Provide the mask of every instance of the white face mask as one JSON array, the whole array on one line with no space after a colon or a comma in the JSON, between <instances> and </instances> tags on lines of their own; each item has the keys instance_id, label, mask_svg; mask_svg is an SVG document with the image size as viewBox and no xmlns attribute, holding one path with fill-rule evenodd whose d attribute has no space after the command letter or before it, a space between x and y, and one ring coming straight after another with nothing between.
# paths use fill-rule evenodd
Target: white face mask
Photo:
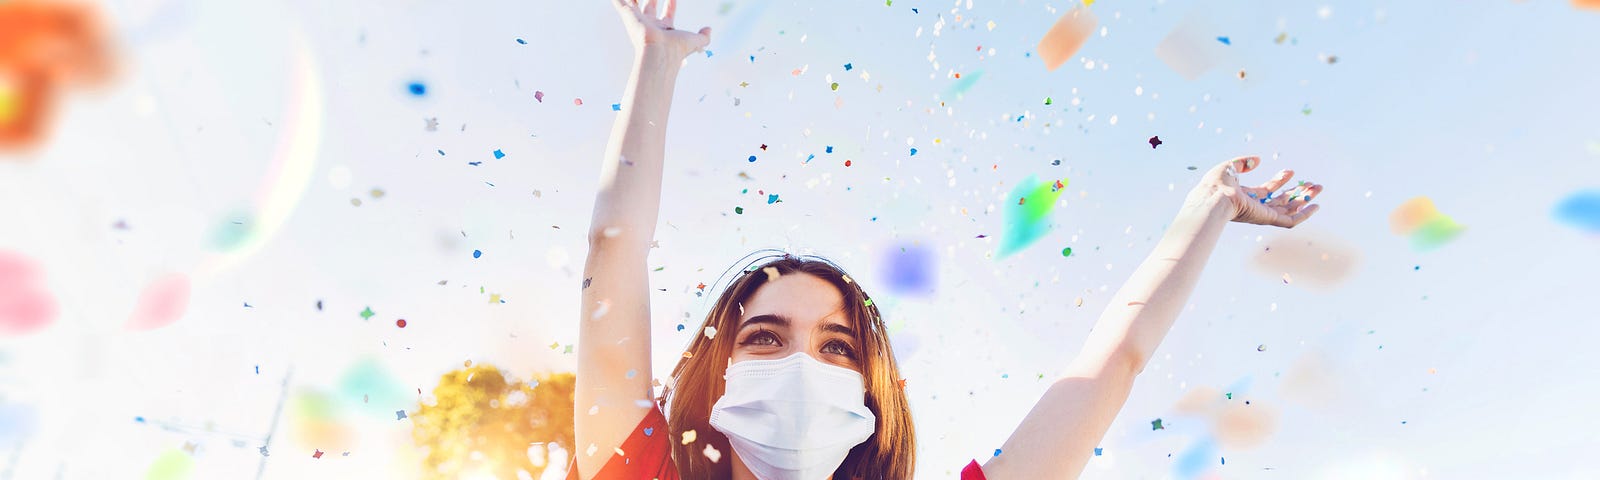
<instances>
[{"instance_id":1,"label":"white face mask","mask_svg":"<svg viewBox=\"0 0 1600 480\"><path fill-rule=\"evenodd\" d=\"M865 387L862 375L850 369L823 363L804 353L797 353L785 358L773 360L747 360L730 365L725 375L727 392L714 404L709 420L711 426L725 435L742 462L761 480L822 480L832 474L842 463L852 448L868 439L876 430L876 417L865 405Z\"/></svg>"}]
</instances>

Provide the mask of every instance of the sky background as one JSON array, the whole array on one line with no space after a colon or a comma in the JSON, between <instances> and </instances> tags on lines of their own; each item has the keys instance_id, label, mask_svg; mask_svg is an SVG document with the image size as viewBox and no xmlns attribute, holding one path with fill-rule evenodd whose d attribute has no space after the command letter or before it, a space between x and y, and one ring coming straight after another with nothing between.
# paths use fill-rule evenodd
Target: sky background
<instances>
[{"instance_id":1,"label":"sky background","mask_svg":"<svg viewBox=\"0 0 1600 480\"><path fill-rule=\"evenodd\" d=\"M651 250L654 377L665 378L710 304L693 287L711 283L745 253L770 246L826 256L841 264L876 297L891 327L918 432L918 478L953 478L968 460L989 458L1078 349L1106 302L1160 238L1188 190L1209 166L1236 155L1261 155L1266 173L1285 167L1326 186L1316 218L1294 230L1230 224L1186 309L1143 373L1082 478L1598 478L1591 454L1600 441L1594 273L1600 270L1600 237L1551 214L1562 198L1600 183L1600 13L1563 1L1093 2L1100 27L1062 68L1049 72L1034 50L1041 35L1075 2L683 1L679 28L713 27L709 52L690 56L676 85L656 250ZM102 2L122 67L107 87L69 93L50 139L35 152L0 159L0 249L35 262L60 312L46 328L0 337L0 478L143 478L163 454L188 445L196 478L415 478L421 456L394 410L415 411L442 374L469 362L495 364L517 375L573 370L585 234L606 141L633 52L608 1L442 2L438 1L244 2L125 0ZM1070 181L1050 217L1051 232L1023 252L996 259L1009 191L1028 176ZM1250 449L1213 444L1209 418L1177 412L1179 398L1208 389L1231 393L1273 419L1266 442ZM1438 248L1419 250L1390 229L1390 212L1414 197L1427 197L1466 230ZM296 408L273 415L283 396L329 395L351 439L336 449L301 441ZM181 319L156 329L127 327L142 290L166 277L192 282ZM1163 37L1184 24L1207 37L1190 47L1216 56L1214 66L1190 81L1154 54ZM888 290L888 262L903 246L929 252L932 296ZM1325 266L1257 267L1267 245L1307 242L1348 262L1342 277ZM364 404L341 386L364 374L385 378L391 404ZM961 93L953 74L978 77ZM275 431L264 465L258 446ZM1320 288L1307 278L1338 277Z\"/></svg>"}]
</instances>

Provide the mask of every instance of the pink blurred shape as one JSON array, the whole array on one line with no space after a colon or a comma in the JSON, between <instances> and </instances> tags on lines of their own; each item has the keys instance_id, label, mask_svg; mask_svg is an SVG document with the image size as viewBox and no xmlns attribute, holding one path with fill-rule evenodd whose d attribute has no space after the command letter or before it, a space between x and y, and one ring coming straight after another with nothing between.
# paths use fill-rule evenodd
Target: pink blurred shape
<instances>
[{"instance_id":1,"label":"pink blurred shape","mask_svg":"<svg viewBox=\"0 0 1600 480\"><path fill-rule=\"evenodd\" d=\"M173 273L158 279L145 287L131 317L126 325L128 329L137 331L150 330L166 326L178 320L186 311L190 299L191 285L189 278L185 274Z\"/></svg>"},{"instance_id":2,"label":"pink blurred shape","mask_svg":"<svg viewBox=\"0 0 1600 480\"><path fill-rule=\"evenodd\" d=\"M34 332L53 322L58 312L57 303L39 283L41 275L40 270L33 262L20 254L6 251L0 251L0 335L19 335Z\"/></svg>"}]
</instances>

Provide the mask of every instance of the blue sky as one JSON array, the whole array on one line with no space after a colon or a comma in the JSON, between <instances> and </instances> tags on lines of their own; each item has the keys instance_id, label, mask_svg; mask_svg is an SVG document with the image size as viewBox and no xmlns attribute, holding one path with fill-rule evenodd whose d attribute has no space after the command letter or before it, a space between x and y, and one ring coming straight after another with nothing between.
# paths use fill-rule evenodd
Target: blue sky
<instances>
[{"instance_id":1,"label":"blue sky","mask_svg":"<svg viewBox=\"0 0 1600 480\"><path fill-rule=\"evenodd\" d=\"M1145 372L1082 478L1592 478L1598 472L1577 460L1597 441L1596 425L1591 275L1600 265L1596 234L1557 222L1550 211L1567 194L1600 186L1600 14L1559 2L1094 2L1100 30L1059 70L1047 71L1032 51L1039 37L1073 2L692 2L679 7L681 28L714 27L710 55L692 55L677 82L657 250L652 251L655 377L666 375L707 303L692 293L750 250L778 246L830 256L862 279L894 327L919 434L919 478L949 478L970 459L990 456L1084 339L1104 303L1151 249L1201 170L1234 155L1254 154L1326 186L1321 213L1295 233L1347 246L1358 260L1340 284L1321 290L1251 267L1251 258L1284 231L1229 225L1185 312ZM39 261L63 310L48 330L0 341L0 402L37 418L1 463L19 478L100 478L142 473L161 452L195 443L195 478L241 478L255 473L260 454L230 440L265 435L286 373L293 392L335 389L343 372L374 358L404 386L424 389L465 360L494 363L519 374L573 368L574 356L548 346L576 343L577 289L599 161L629 67L630 47L607 2L358 2L219 3L133 0L104 3L122 47L123 71L109 88L70 97L51 142L27 162L0 162L0 201L25 207L0 210L0 247ZM196 272L218 255L211 241L219 224L268 204L256 195L307 96L295 87L299 71L318 94L312 171L284 221L257 250L214 274L196 275L188 314L169 327L142 333L120 328L144 284L171 272ZM267 478L345 478L373 470L408 479L416 463L404 421L350 412L348 423L361 439L350 455L315 459L280 420ZM1174 402L1198 387L1232 390L1279 413L1264 446L1217 451L1199 473L1176 465L1208 432L1204 419L1175 414ZM1070 179L1044 239L1016 256L992 259L1005 196L1027 175ZM1447 246L1419 253L1388 228L1392 209L1421 195L1468 228ZM1198 79L1186 80L1156 58L1155 45L1183 21L1230 39L1207 45L1221 60ZM936 296L900 298L884 290L885 253L910 242L935 252ZM1314 370L1318 402L1284 390ZM983 72L960 98L943 97L953 78ZM135 417L195 427L169 432Z\"/></svg>"}]
</instances>

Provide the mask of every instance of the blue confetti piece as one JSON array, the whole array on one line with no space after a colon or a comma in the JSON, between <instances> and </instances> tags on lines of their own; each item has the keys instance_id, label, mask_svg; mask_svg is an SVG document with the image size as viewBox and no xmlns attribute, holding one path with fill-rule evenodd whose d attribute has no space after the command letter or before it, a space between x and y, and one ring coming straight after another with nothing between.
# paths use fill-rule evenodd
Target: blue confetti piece
<instances>
[{"instance_id":1,"label":"blue confetti piece","mask_svg":"<svg viewBox=\"0 0 1600 480\"><path fill-rule=\"evenodd\" d=\"M481 250L474 250L473 254L473 258L480 258L482 254Z\"/></svg>"},{"instance_id":2,"label":"blue confetti piece","mask_svg":"<svg viewBox=\"0 0 1600 480\"><path fill-rule=\"evenodd\" d=\"M446 155L444 151L441 149L435 151L441 156L445 156Z\"/></svg>"},{"instance_id":3,"label":"blue confetti piece","mask_svg":"<svg viewBox=\"0 0 1600 480\"><path fill-rule=\"evenodd\" d=\"M711 50L705 50L704 52L707 58L711 57L713 54L713 52Z\"/></svg>"},{"instance_id":4,"label":"blue confetti piece","mask_svg":"<svg viewBox=\"0 0 1600 480\"><path fill-rule=\"evenodd\" d=\"M643 429L643 430L646 436L652 436L653 432L654 429L651 427L647 427Z\"/></svg>"},{"instance_id":5,"label":"blue confetti piece","mask_svg":"<svg viewBox=\"0 0 1600 480\"><path fill-rule=\"evenodd\" d=\"M815 155L813 154L808 154L808 156L805 162L803 163L808 163L815 158Z\"/></svg>"},{"instance_id":6,"label":"blue confetti piece","mask_svg":"<svg viewBox=\"0 0 1600 480\"><path fill-rule=\"evenodd\" d=\"M1225 45L1231 45L1231 41L1229 37L1225 36L1220 36L1216 38L1219 42Z\"/></svg>"},{"instance_id":7,"label":"blue confetti piece","mask_svg":"<svg viewBox=\"0 0 1600 480\"><path fill-rule=\"evenodd\" d=\"M631 369L626 372L625 376L629 379L633 378L636 374L636 370Z\"/></svg>"},{"instance_id":8,"label":"blue confetti piece","mask_svg":"<svg viewBox=\"0 0 1600 480\"><path fill-rule=\"evenodd\" d=\"M772 204L777 202L779 197L779 195L775 194L768 194L767 204Z\"/></svg>"},{"instance_id":9,"label":"blue confetti piece","mask_svg":"<svg viewBox=\"0 0 1600 480\"><path fill-rule=\"evenodd\" d=\"M826 146L825 149L825 153L831 154L834 150L834 146Z\"/></svg>"},{"instance_id":10,"label":"blue confetti piece","mask_svg":"<svg viewBox=\"0 0 1600 480\"><path fill-rule=\"evenodd\" d=\"M851 63L848 63L844 64L844 69L845 71L849 71L853 69L853 67Z\"/></svg>"},{"instance_id":11,"label":"blue confetti piece","mask_svg":"<svg viewBox=\"0 0 1600 480\"><path fill-rule=\"evenodd\" d=\"M253 368L255 368L255 374L258 375L259 375L259 365L257 365Z\"/></svg>"},{"instance_id":12,"label":"blue confetti piece","mask_svg":"<svg viewBox=\"0 0 1600 480\"><path fill-rule=\"evenodd\" d=\"M683 324L679 324L678 326L677 324L677 331L683 331L685 327Z\"/></svg>"},{"instance_id":13,"label":"blue confetti piece","mask_svg":"<svg viewBox=\"0 0 1600 480\"><path fill-rule=\"evenodd\" d=\"M425 95L427 90L426 85L420 82L411 82L407 87L410 94L420 97Z\"/></svg>"},{"instance_id":14,"label":"blue confetti piece","mask_svg":"<svg viewBox=\"0 0 1600 480\"><path fill-rule=\"evenodd\" d=\"M144 423L147 421L141 416L136 416L134 420L138 423Z\"/></svg>"},{"instance_id":15,"label":"blue confetti piece","mask_svg":"<svg viewBox=\"0 0 1600 480\"><path fill-rule=\"evenodd\" d=\"M750 55L749 57L749 61L752 63L756 62L755 61L755 57L754 55Z\"/></svg>"},{"instance_id":16,"label":"blue confetti piece","mask_svg":"<svg viewBox=\"0 0 1600 480\"><path fill-rule=\"evenodd\" d=\"M516 41L519 44L526 45L527 43L524 39L520 38L517 38Z\"/></svg>"},{"instance_id":17,"label":"blue confetti piece","mask_svg":"<svg viewBox=\"0 0 1600 480\"><path fill-rule=\"evenodd\" d=\"M620 111L620 103L616 103L612 104L612 110L615 111Z\"/></svg>"},{"instance_id":18,"label":"blue confetti piece","mask_svg":"<svg viewBox=\"0 0 1600 480\"><path fill-rule=\"evenodd\" d=\"M1103 448L1097 447L1095 448L1094 449L1094 455L1097 456L1102 456L1103 450Z\"/></svg>"},{"instance_id":19,"label":"blue confetti piece","mask_svg":"<svg viewBox=\"0 0 1600 480\"><path fill-rule=\"evenodd\" d=\"M916 155L918 151L916 148L910 148L909 154L912 156Z\"/></svg>"},{"instance_id":20,"label":"blue confetti piece","mask_svg":"<svg viewBox=\"0 0 1600 480\"><path fill-rule=\"evenodd\" d=\"M505 155L502 151L502 150L497 149L492 152L496 160L497 159L501 159L505 157Z\"/></svg>"},{"instance_id":21,"label":"blue confetti piece","mask_svg":"<svg viewBox=\"0 0 1600 480\"><path fill-rule=\"evenodd\" d=\"M407 416L404 410L397 410L395 413L397 418L396 419L397 421L400 420L407 418Z\"/></svg>"},{"instance_id":22,"label":"blue confetti piece","mask_svg":"<svg viewBox=\"0 0 1600 480\"><path fill-rule=\"evenodd\" d=\"M748 161L752 163L756 161L757 159L758 158L754 155L752 155L748 157Z\"/></svg>"},{"instance_id":23,"label":"blue confetti piece","mask_svg":"<svg viewBox=\"0 0 1600 480\"><path fill-rule=\"evenodd\" d=\"M993 455L996 456L1000 455L1002 452L1002 450L998 448L995 450Z\"/></svg>"},{"instance_id":24,"label":"blue confetti piece","mask_svg":"<svg viewBox=\"0 0 1600 480\"><path fill-rule=\"evenodd\" d=\"M1589 189L1571 194L1558 203L1553 210L1554 217L1559 221L1590 232L1600 232L1600 189Z\"/></svg>"},{"instance_id":25,"label":"blue confetti piece","mask_svg":"<svg viewBox=\"0 0 1600 480\"><path fill-rule=\"evenodd\" d=\"M473 162L468 162L468 165L473 166L479 166L484 162L479 161L475 161Z\"/></svg>"}]
</instances>

